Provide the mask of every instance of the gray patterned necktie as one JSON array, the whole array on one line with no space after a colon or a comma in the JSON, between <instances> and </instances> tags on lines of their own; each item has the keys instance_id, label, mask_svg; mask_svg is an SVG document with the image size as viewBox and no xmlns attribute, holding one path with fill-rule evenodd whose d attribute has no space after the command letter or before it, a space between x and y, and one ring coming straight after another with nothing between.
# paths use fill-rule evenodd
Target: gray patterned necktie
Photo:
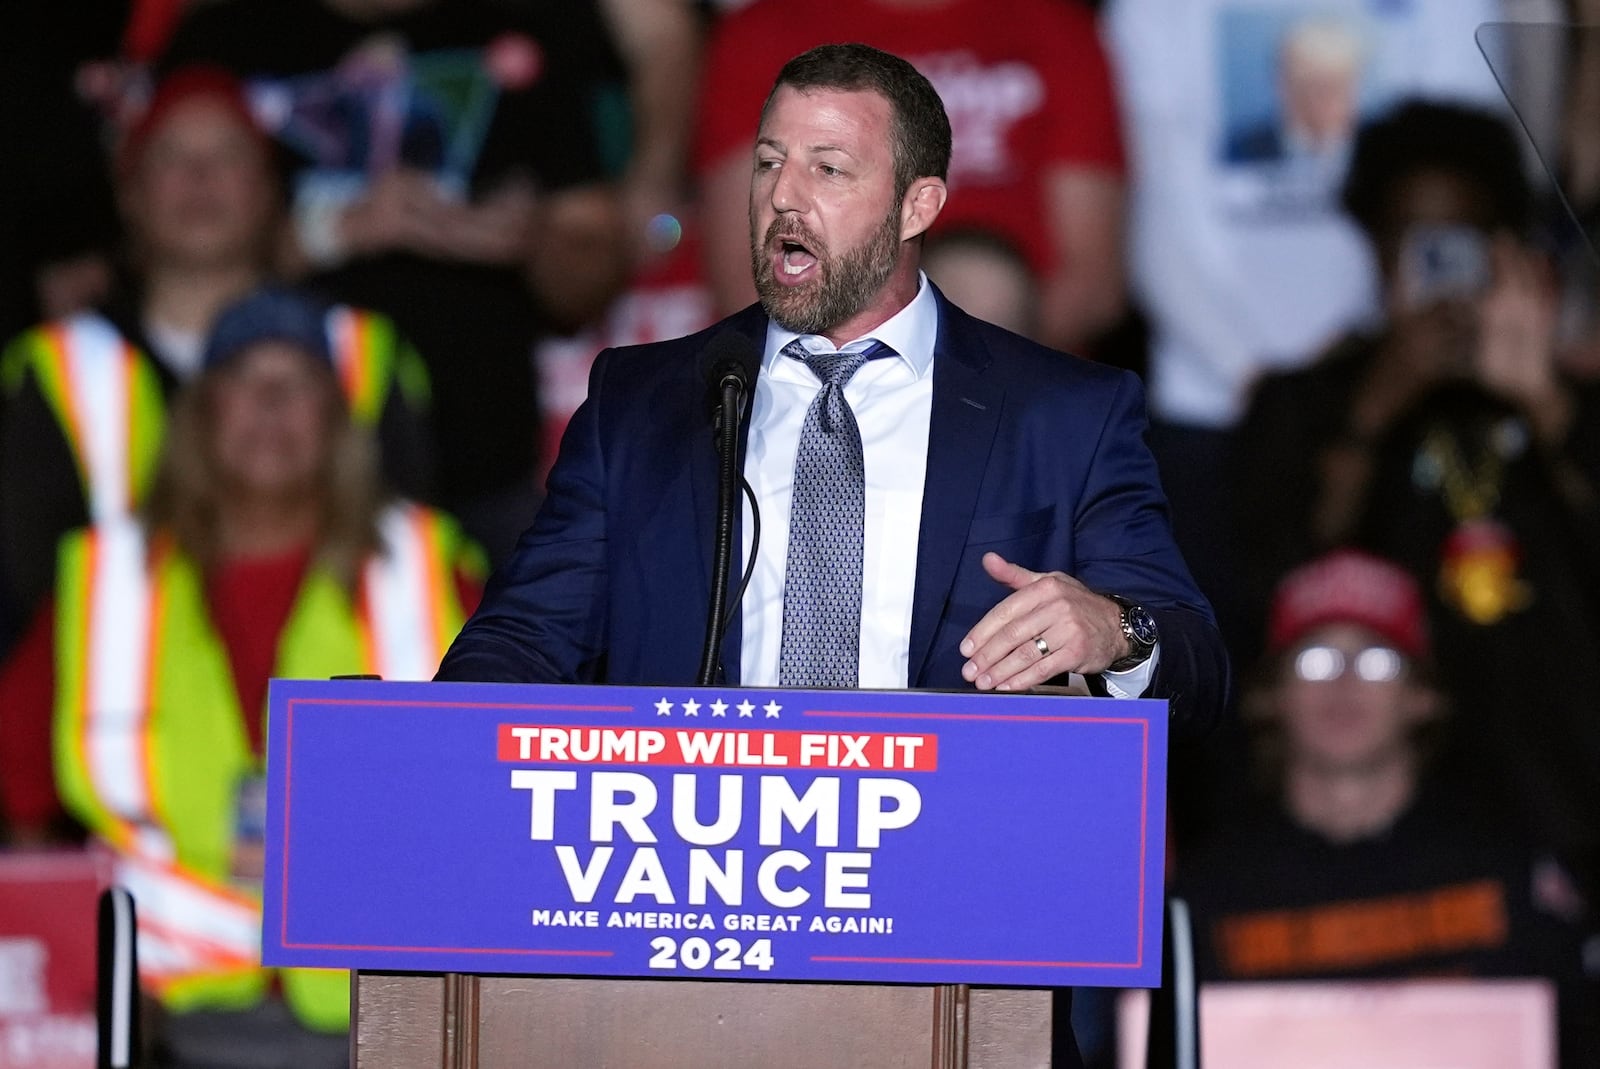
<instances>
[{"instance_id":1,"label":"gray patterned necktie","mask_svg":"<svg viewBox=\"0 0 1600 1069\"><path fill-rule=\"evenodd\" d=\"M894 349L876 341L860 353L809 353L797 340L784 348L785 355L804 361L824 384L805 415L796 459L783 599L783 617L779 662L779 685L817 688L858 686L864 526L864 464L861 438L855 417L843 394L846 383L870 359L894 355Z\"/></svg>"}]
</instances>

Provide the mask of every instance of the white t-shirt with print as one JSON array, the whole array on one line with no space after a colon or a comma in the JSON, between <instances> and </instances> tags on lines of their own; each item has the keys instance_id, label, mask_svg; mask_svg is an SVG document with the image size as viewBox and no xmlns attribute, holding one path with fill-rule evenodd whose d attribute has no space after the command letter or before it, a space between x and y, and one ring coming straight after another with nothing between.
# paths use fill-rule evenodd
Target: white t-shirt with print
<instances>
[{"instance_id":1,"label":"white t-shirt with print","mask_svg":"<svg viewBox=\"0 0 1600 1069\"><path fill-rule=\"evenodd\" d=\"M1195 426L1228 427L1240 418L1252 381L1264 370L1305 362L1336 335L1377 313L1378 281L1371 253L1361 233L1339 208L1338 196L1354 128L1412 95L1506 109L1504 98L1473 33L1502 12L1497 0L1109 0L1104 27L1125 111L1134 181L1131 216L1131 269L1135 292L1151 321L1150 387L1152 412L1158 419ZM1320 69L1322 91L1347 104L1348 124L1322 123L1345 134L1322 141L1285 127L1280 59L1291 36ZM1327 89L1329 70L1348 73Z\"/></svg>"}]
</instances>

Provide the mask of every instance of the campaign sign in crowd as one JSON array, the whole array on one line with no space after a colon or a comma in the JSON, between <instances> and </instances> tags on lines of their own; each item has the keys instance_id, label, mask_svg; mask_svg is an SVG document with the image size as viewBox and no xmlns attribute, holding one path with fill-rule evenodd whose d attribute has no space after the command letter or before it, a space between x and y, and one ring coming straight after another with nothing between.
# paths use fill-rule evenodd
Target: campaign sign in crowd
<instances>
[{"instance_id":1,"label":"campaign sign in crowd","mask_svg":"<svg viewBox=\"0 0 1600 1069\"><path fill-rule=\"evenodd\" d=\"M271 697L263 960L268 964L422 971L983 984L1153 986L1159 982L1166 708L1163 702L1000 694L404 683L274 680Z\"/></svg>"}]
</instances>

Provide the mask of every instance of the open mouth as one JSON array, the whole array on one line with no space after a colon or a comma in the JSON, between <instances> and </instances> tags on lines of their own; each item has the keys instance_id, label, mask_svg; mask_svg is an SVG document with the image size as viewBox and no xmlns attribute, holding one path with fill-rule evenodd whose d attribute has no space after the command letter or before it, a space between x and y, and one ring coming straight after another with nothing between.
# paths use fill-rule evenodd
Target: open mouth
<instances>
[{"instance_id":1,"label":"open mouth","mask_svg":"<svg viewBox=\"0 0 1600 1069\"><path fill-rule=\"evenodd\" d=\"M818 264L818 259L815 253L803 243L789 238L783 238L776 243L774 255L775 274L784 281L798 281L806 277Z\"/></svg>"}]
</instances>

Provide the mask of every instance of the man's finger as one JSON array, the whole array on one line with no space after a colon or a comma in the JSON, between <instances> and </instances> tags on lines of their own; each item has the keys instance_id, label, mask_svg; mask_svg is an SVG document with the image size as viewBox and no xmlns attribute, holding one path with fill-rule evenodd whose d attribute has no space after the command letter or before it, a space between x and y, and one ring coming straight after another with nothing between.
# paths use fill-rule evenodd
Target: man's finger
<instances>
[{"instance_id":1,"label":"man's finger","mask_svg":"<svg viewBox=\"0 0 1600 1069\"><path fill-rule=\"evenodd\" d=\"M1026 582L1020 589L1006 596L977 622L962 641L959 648L963 656L970 657L992 639L994 635L1016 619L1035 611L1039 605L1048 600L1050 591L1044 587L1039 587Z\"/></svg>"},{"instance_id":2,"label":"man's finger","mask_svg":"<svg viewBox=\"0 0 1600 1069\"><path fill-rule=\"evenodd\" d=\"M1040 578L1041 573L1034 572L1017 564L1008 561L998 553L986 552L982 559L983 568L990 577L1014 590L1019 590Z\"/></svg>"},{"instance_id":3,"label":"man's finger","mask_svg":"<svg viewBox=\"0 0 1600 1069\"><path fill-rule=\"evenodd\" d=\"M1037 641L1052 628L1051 615L1047 606L1041 604L1030 611L1019 614L997 628L973 650L962 669L963 677L981 690L993 689L1027 667L1044 658L1061 654L1059 645L1070 640L1064 636L1058 636L1041 650Z\"/></svg>"},{"instance_id":4,"label":"man's finger","mask_svg":"<svg viewBox=\"0 0 1600 1069\"><path fill-rule=\"evenodd\" d=\"M1052 650L1048 655L1040 655L1030 648L1015 651L994 666L991 670L973 682L979 690L1017 691L1025 690L1063 673L1068 670L1067 661L1061 651Z\"/></svg>"}]
</instances>

